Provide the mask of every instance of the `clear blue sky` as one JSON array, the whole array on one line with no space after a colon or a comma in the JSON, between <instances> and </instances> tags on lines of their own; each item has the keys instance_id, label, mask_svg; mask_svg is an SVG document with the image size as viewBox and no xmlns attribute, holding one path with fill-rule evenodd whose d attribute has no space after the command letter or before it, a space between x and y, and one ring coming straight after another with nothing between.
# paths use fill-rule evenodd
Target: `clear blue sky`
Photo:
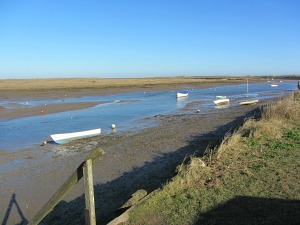
<instances>
[{"instance_id":1,"label":"clear blue sky","mask_svg":"<svg viewBox=\"0 0 300 225\"><path fill-rule=\"evenodd\" d=\"M119 0L104 1L94 0L0 0L0 78L66 77L143 77L188 75L192 76L223 75L265 75L300 74L300 0L157 0L139 0L135 1Z\"/></svg>"}]
</instances>

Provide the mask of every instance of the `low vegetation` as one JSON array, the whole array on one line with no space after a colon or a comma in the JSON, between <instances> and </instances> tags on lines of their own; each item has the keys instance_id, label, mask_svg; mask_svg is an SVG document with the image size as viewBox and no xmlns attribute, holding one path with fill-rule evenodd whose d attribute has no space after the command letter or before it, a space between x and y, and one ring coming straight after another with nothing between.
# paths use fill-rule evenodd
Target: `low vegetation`
<instances>
[{"instance_id":1,"label":"low vegetation","mask_svg":"<svg viewBox=\"0 0 300 225\"><path fill-rule=\"evenodd\" d=\"M69 89L96 88L119 88L142 87L150 87L164 85L172 86L177 85L191 84L212 83L238 83L245 82L245 77L199 77L181 76L176 77L167 77L145 78L55 78L33 79L0 79L0 91L27 90L34 90ZM250 79L255 80L262 80L262 78L256 77L249 77Z\"/></svg>"},{"instance_id":2,"label":"low vegetation","mask_svg":"<svg viewBox=\"0 0 300 225\"><path fill-rule=\"evenodd\" d=\"M126 224L268 224L300 224L300 218L300 135L300 94L298 92L263 108L259 119L249 119L237 130L233 134L226 136L221 144L212 148L208 148L203 156L189 156L188 163L184 163L177 168L177 175L150 198L135 207L130 213L130 219Z\"/></svg>"}]
</instances>

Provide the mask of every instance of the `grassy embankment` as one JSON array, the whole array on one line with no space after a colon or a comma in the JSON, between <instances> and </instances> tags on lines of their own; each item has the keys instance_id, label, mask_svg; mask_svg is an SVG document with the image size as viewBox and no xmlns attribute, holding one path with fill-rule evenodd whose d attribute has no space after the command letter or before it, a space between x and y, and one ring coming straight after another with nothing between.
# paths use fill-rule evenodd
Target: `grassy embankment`
<instances>
[{"instance_id":1,"label":"grassy embankment","mask_svg":"<svg viewBox=\"0 0 300 225\"><path fill-rule=\"evenodd\" d=\"M130 211L130 220L125 224L299 224L300 220L300 99L299 92L263 109L260 120L249 119L235 132L225 138L219 147L208 148L203 157L191 156L189 162L179 166L177 175L159 191Z\"/></svg>"}]
</instances>

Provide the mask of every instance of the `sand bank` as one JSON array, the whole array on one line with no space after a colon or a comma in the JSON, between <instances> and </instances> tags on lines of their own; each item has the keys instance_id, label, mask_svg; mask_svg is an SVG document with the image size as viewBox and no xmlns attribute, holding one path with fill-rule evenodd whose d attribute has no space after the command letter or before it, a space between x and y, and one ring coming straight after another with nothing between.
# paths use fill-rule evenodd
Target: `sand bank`
<instances>
[{"instance_id":1,"label":"sand bank","mask_svg":"<svg viewBox=\"0 0 300 225\"><path fill-rule=\"evenodd\" d=\"M41 105L33 107L28 107L10 108L6 109L2 107L2 110L0 107L0 118L4 119L8 119L24 117L33 116L42 116L48 114L63 112L68 111L77 110L92 107L96 105L101 104L101 102L79 102L77 103L67 103L55 104Z\"/></svg>"}]
</instances>

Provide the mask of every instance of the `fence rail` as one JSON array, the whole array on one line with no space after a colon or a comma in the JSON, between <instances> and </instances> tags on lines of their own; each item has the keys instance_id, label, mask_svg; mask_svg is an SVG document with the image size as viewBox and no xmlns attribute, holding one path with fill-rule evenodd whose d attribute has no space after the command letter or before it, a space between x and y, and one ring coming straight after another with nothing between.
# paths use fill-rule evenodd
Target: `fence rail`
<instances>
[{"instance_id":1,"label":"fence rail","mask_svg":"<svg viewBox=\"0 0 300 225\"><path fill-rule=\"evenodd\" d=\"M87 225L95 225L96 223L95 211L94 200L93 175L92 170L93 163L103 155L104 155L104 151L100 148L95 148L97 149L92 150L85 160L81 163L68 179L65 182L50 199L33 218L29 221L28 225L35 225L39 223L44 217L48 215L51 210L57 205L66 194L70 192L75 185L79 182L82 177L84 177L85 197L86 206L85 213L85 220Z\"/></svg>"}]
</instances>

